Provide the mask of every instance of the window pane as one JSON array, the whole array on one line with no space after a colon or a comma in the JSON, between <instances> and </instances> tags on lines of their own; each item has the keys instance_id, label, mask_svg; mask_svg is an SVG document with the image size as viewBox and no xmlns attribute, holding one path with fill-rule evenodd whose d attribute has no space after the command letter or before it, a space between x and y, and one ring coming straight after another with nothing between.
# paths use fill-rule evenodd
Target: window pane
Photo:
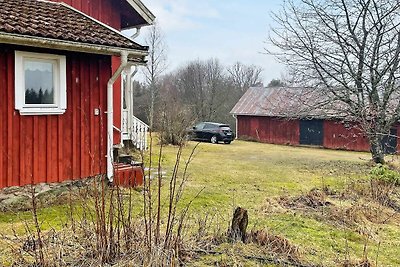
<instances>
[{"instance_id":1,"label":"window pane","mask_svg":"<svg viewBox=\"0 0 400 267\"><path fill-rule=\"evenodd\" d=\"M196 129L200 130L203 129L204 125L204 123L200 123L196 125Z\"/></svg>"},{"instance_id":2,"label":"window pane","mask_svg":"<svg viewBox=\"0 0 400 267\"><path fill-rule=\"evenodd\" d=\"M24 64L25 72L25 104L54 104L54 81L53 79L54 63L50 61L29 60L25 60Z\"/></svg>"}]
</instances>

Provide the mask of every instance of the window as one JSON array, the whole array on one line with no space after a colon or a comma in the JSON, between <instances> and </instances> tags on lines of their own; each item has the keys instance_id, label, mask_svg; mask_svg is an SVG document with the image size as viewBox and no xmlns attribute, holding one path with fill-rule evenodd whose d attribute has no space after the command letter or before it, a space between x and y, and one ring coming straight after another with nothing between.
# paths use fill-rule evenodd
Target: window
<instances>
[{"instance_id":1,"label":"window","mask_svg":"<svg viewBox=\"0 0 400 267\"><path fill-rule=\"evenodd\" d=\"M46 115L61 114L65 113L66 107L66 60L65 56L49 54L34 53L17 51L15 53L15 108L20 111L20 115Z\"/></svg>"},{"instance_id":2,"label":"window","mask_svg":"<svg viewBox=\"0 0 400 267\"><path fill-rule=\"evenodd\" d=\"M204 127L204 129L213 129L218 128L218 126L213 124L207 123L206 123Z\"/></svg>"},{"instance_id":3,"label":"window","mask_svg":"<svg viewBox=\"0 0 400 267\"><path fill-rule=\"evenodd\" d=\"M195 128L195 129L200 130L202 130L204 127L205 123L200 123L196 125Z\"/></svg>"}]
</instances>

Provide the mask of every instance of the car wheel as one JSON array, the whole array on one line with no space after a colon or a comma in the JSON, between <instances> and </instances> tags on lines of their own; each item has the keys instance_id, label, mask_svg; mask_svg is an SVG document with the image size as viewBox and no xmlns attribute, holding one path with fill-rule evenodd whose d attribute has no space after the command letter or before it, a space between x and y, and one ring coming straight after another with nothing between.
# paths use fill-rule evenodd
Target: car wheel
<instances>
[{"instance_id":1,"label":"car wheel","mask_svg":"<svg viewBox=\"0 0 400 267\"><path fill-rule=\"evenodd\" d=\"M218 142L217 135L216 137L215 135L211 137L210 142L214 144L217 144Z\"/></svg>"},{"instance_id":2,"label":"car wheel","mask_svg":"<svg viewBox=\"0 0 400 267\"><path fill-rule=\"evenodd\" d=\"M224 141L225 144L230 144L232 142L230 141Z\"/></svg>"}]
</instances>

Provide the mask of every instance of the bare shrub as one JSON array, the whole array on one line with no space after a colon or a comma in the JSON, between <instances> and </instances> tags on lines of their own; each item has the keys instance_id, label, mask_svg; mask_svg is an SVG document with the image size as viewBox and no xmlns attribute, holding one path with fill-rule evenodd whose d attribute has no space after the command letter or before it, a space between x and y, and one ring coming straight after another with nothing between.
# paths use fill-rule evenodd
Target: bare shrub
<instances>
[{"instance_id":1,"label":"bare shrub","mask_svg":"<svg viewBox=\"0 0 400 267\"><path fill-rule=\"evenodd\" d=\"M332 203L326 200L326 194L324 191L314 188L306 194L291 198L292 197L280 197L279 202L279 203L285 207L290 208L311 208L315 209L317 208L331 205Z\"/></svg>"},{"instance_id":2,"label":"bare shrub","mask_svg":"<svg viewBox=\"0 0 400 267\"><path fill-rule=\"evenodd\" d=\"M194 199L182 207L179 206L188 176L187 171L197 145L186 160L182 159L183 145L177 147L176 161L170 177L166 181L167 191L167 202L162 201L161 190L164 182L161 173L162 146L155 156L151 145L148 159L143 158L149 167L144 176L144 185L141 192L143 196L142 214L138 217L135 211L139 204L133 202L133 197L140 192L132 188L109 187L105 179L94 179L91 186L74 194L70 191L68 207L68 223L59 231L43 231L37 212L37 198L32 189L32 221L26 221L26 236L17 235L12 239L6 239L11 251L18 255L13 262L14 266L100 266L118 264L118 266L131 266L131 261L138 265L153 266L159 266L180 265L182 258L191 249L185 249L184 235L188 227L187 217L188 211Z\"/></svg>"},{"instance_id":3,"label":"bare shrub","mask_svg":"<svg viewBox=\"0 0 400 267\"><path fill-rule=\"evenodd\" d=\"M196 117L190 107L183 102L179 91L175 83L176 77L172 75L163 78L160 95L163 100L160 103L157 111L159 115L156 119L155 123L156 128L159 130L161 143L164 144L180 145L184 144L187 140L188 128L194 124Z\"/></svg>"},{"instance_id":4,"label":"bare shrub","mask_svg":"<svg viewBox=\"0 0 400 267\"><path fill-rule=\"evenodd\" d=\"M293 261L300 262L300 257L299 250L296 245L291 244L289 240L281 236L273 234L269 231L264 229L265 230L253 230L248 234L246 242L251 242L256 244L262 246L266 247L270 252L278 257L284 257Z\"/></svg>"}]
</instances>

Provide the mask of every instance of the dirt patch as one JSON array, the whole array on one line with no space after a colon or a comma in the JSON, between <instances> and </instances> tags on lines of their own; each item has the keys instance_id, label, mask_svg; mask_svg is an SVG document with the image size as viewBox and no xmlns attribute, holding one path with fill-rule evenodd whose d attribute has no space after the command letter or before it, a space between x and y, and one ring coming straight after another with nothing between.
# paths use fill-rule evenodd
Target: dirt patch
<instances>
[{"instance_id":1,"label":"dirt patch","mask_svg":"<svg viewBox=\"0 0 400 267\"><path fill-rule=\"evenodd\" d=\"M325 207L333 204L329 201L327 201L327 196L325 192L321 190L317 189L312 189L311 191L306 194L295 197L281 197L278 199L278 203L282 206L286 208L293 209L305 209L309 208L313 209L317 209L321 207Z\"/></svg>"},{"instance_id":2,"label":"dirt patch","mask_svg":"<svg viewBox=\"0 0 400 267\"><path fill-rule=\"evenodd\" d=\"M299 262L300 260L300 256L298 247L290 243L290 241L282 236L276 235L266 230L254 230L247 234L246 243L254 243L258 245L266 248L271 253L275 255L286 258L292 261Z\"/></svg>"},{"instance_id":3,"label":"dirt patch","mask_svg":"<svg viewBox=\"0 0 400 267\"><path fill-rule=\"evenodd\" d=\"M374 266L366 259L364 260L360 260L362 261L355 262L348 260L345 261L338 266L343 267L369 267Z\"/></svg>"}]
</instances>

